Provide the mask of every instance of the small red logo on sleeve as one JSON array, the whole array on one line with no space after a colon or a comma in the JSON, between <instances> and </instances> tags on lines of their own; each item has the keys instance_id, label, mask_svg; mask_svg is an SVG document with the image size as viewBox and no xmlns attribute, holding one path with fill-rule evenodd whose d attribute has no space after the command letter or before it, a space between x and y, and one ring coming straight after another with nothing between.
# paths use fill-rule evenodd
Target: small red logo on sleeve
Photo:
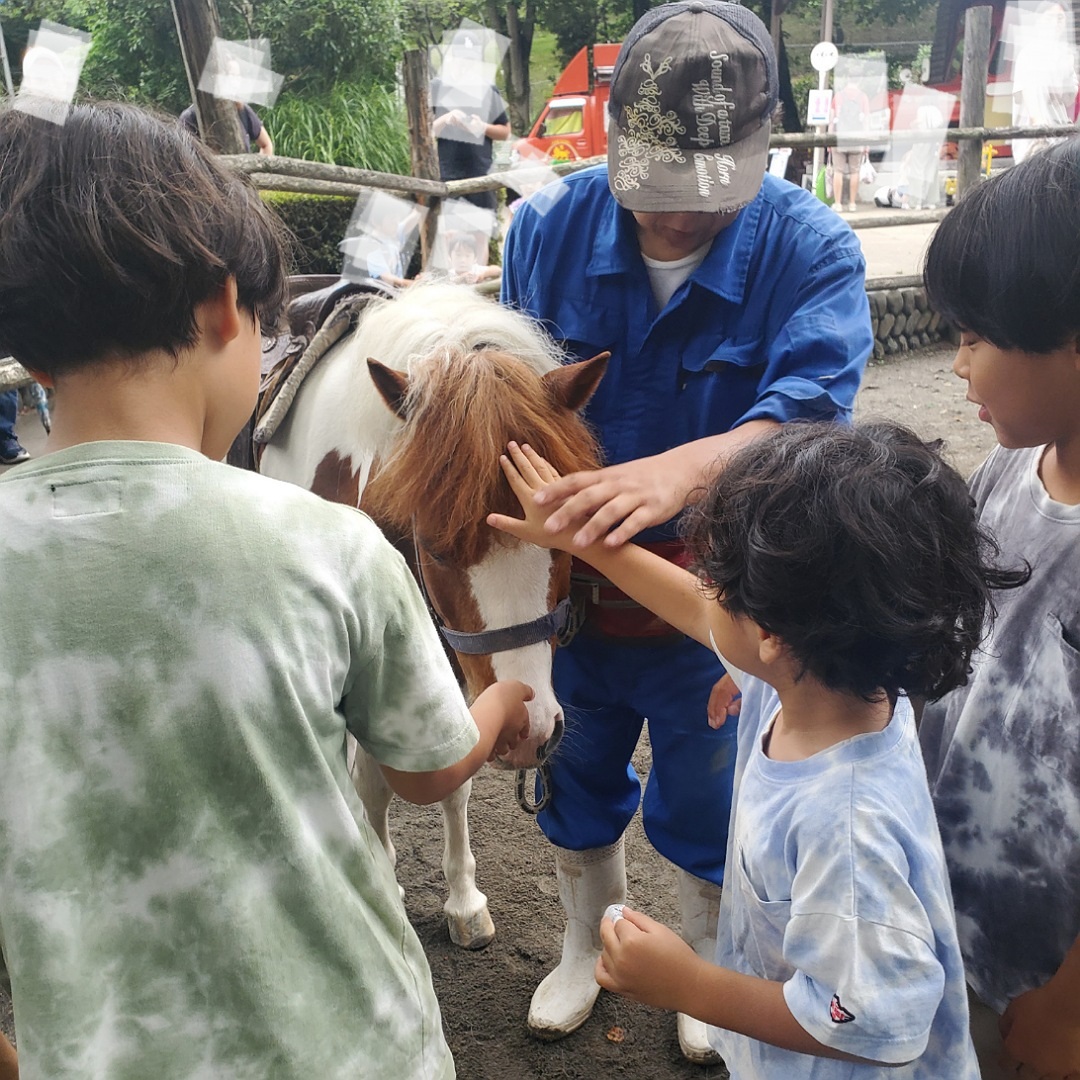
<instances>
[{"instance_id":1,"label":"small red logo on sleeve","mask_svg":"<svg viewBox=\"0 0 1080 1080\"><path fill-rule=\"evenodd\" d=\"M834 994L831 1000L829 1009L830 1015L830 1019L835 1023L846 1023L854 1020L855 1016L842 1005L838 995Z\"/></svg>"}]
</instances>

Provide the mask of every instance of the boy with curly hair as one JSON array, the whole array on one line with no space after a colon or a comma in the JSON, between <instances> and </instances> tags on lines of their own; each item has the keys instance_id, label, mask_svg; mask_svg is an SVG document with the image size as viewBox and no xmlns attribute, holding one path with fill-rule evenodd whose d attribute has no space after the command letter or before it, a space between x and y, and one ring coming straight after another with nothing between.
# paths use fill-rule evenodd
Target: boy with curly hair
<instances>
[{"instance_id":1,"label":"boy with curly hair","mask_svg":"<svg viewBox=\"0 0 1080 1080\"><path fill-rule=\"evenodd\" d=\"M625 907L600 923L604 950L595 970L599 985L651 1005L685 1012L707 1023L734 1080L789 1080L794 1076L854 1080L977 1080L978 1074L945 864L908 696L938 697L963 682L982 633L992 589L1018 584L1025 574L995 568L992 541L979 529L963 479L912 433L899 427L791 423L737 451L690 514L686 534L697 577L641 548L597 542L586 551L588 560L635 599L716 653L742 686L735 793L715 964L697 955L675 932ZM515 445L503 465L526 513L526 521L491 514L488 522L522 539L565 549L573 543L573 530L548 531L544 489L557 478L543 459Z\"/></svg>"}]
</instances>

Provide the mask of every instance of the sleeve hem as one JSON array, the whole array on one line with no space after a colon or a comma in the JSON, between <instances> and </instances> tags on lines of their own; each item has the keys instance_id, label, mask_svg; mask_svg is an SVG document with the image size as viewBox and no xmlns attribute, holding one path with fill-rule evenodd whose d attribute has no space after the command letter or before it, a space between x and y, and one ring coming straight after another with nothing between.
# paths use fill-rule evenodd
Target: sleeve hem
<instances>
[{"instance_id":1,"label":"sleeve hem","mask_svg":"<svg viewBox=\"0 0 1080 1080\"><path fill-rule=\"evenodd\" d=\"M810 1035L822 1044L839 1051L889 1065L901 1065L916 1059L924 1053L929 1042L930 1028L913 1037L891 1039L877 1039L848 1032L843 1024L829 1025L811 1017L817 1003L812 1003L800 988L800 981L808 979L802 972L797 973L783 985L784 998L796 1022Z\"/></svg>"},{"instance_id":2,"label":"sleeve hem","mask_svg":"<svg viewBox=\"0 0 1080 1080\"><path fill-rule=\"evenodd\" d=\"M479 734L468 713L469 724L462 723L459 730L452 738L433 747L429 746L418 751L386 744L365 742L361 745L378 763L403 772L425 772L434 771L456 764L474 748L479 740Z\"/></svg>"}]
</instances>

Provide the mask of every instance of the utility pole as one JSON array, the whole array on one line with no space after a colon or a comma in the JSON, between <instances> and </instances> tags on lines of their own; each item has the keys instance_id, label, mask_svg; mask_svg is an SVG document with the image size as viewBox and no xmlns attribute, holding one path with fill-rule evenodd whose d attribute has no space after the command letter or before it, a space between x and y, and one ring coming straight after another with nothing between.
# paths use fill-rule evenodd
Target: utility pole
<instances>
[{"instance_id":1,"label":"utility pole","mask_svg":"<svg viewBox=\"0 0 1080 1080\"><path fill-rule=\"evenodd\" d=\"M990 51L992 15L991 6L969 7L965 14L960 111L960 127L983 127L985 123L985 108ZM983 141L974 139L961 142L958 151L957 198L962 198L966 192L978 185L980 177Z\"/></svg>"},{"instance_id":2,"label":"utility pole","mask_svg":"<svg viewBox=\"0 0 1080 1080\"><path fill-rule=\"evenodd\" d=\"M171 0L172 8L200 134L204 142L216 152L224 154L242 154L247 150L236 106L232 102L219 99L198 89L201 73L209 56L214 39L220 35L220 21L215 0Z\"/></svg>"}]
</instances>

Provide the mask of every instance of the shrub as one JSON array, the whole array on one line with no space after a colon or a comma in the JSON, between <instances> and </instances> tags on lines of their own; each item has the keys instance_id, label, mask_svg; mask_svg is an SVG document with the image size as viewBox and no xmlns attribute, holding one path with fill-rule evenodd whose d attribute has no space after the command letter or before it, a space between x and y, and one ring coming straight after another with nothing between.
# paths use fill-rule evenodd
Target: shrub
<instances>
[{"instance_id":1,"label":"shrub","mask_svg":"<svg viewBox=\"0 0 1080 1080\"><path fill-rule=\"evenodd\" d=\"M263 192L262 197L276 211L295 238L293 274L338 274L342 269L343 257L338 247L339 242L345 238L354 205L354 199L337 196L321 196L276 192Z\"/></svg>"}]
</instances>

